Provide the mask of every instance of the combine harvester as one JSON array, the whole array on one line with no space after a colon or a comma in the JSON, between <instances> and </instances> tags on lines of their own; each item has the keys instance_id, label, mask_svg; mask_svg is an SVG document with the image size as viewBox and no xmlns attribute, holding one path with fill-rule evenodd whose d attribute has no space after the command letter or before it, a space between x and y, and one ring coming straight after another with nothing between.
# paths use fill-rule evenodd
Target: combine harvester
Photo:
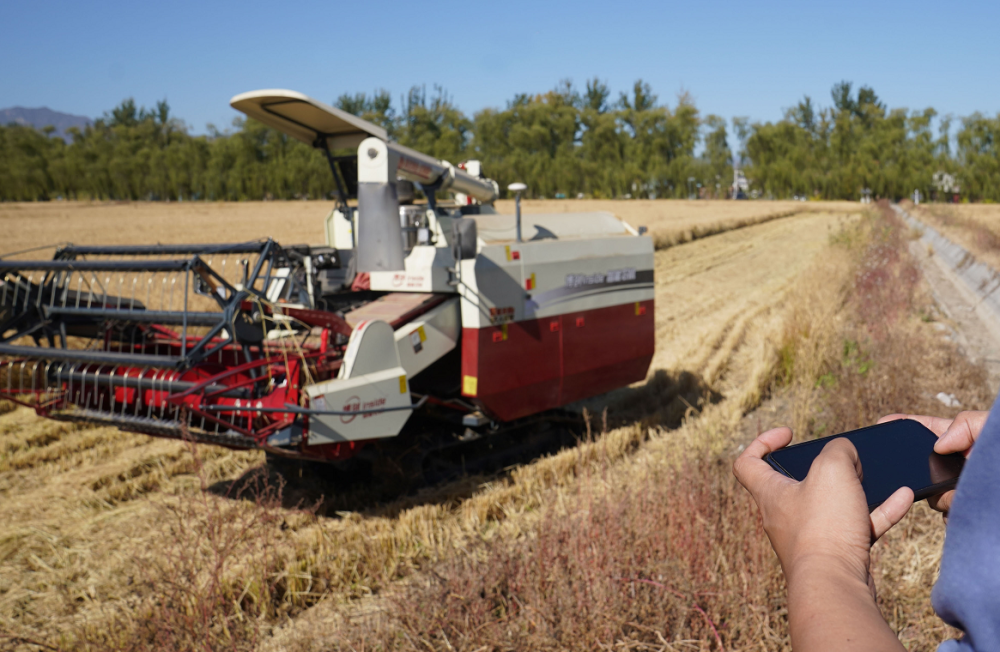
<instances>
[{"instance_id":1,"label":"combine harvester","mask_svg":"<svg viewBox=\"0 0 1000 652\"><path fill-rule=\"evenodd\" d=\"M336 181L338 203L326 221L327 246L282 246L271 240L226 244L116 246L63 246L50 261L0 258L0 397L33 407L44 418L118 427L128 431L245 449L259 448L278 456L327 461L346 460L370 443L397 437L417 411L442 434L435 446L491 436L562 406L644 379L654 351L653 250L651 239L607 212L530 215L523 234L519 216L497 214L492 205L498 194L497 183L482 176L475 160L456 167L392 142L381 127L292 91L265 90L235 96L232 106L268 126L324 151ZM435 192L453 191L456 201L437 205ZM413 204L415 183L429 201ZM355 149L357 154L336 157L332 152Z\"/></svg>"}]
</instances>

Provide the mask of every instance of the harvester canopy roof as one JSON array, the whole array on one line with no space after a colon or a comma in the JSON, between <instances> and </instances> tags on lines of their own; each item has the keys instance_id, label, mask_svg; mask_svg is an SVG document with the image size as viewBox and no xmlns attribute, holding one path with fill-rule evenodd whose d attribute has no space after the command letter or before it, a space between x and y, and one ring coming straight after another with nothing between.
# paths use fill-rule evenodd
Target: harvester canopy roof
<instances>
[{"instance_id":1,"label":"harvester canopy roof","mask_svg":"<svg viewBox=\"0 0 1000 652\"><path fill-rule=\"evenodd\" d=\"M295 91L280 89L266 89L239 94L230 100L231 107L264 124L314 147L320 137L324 137L330 149L357 147L366 137L373 136L387 141L388 136L384 129L345 111L333 107Z\"/></svg>"},{"instance_id":2,"label":"harvester canopy roof","mask_svg":"<svg viewBox=\"0 0 1000 652\"><path fill-rule=\"evenodd\" d=\"M525 241L548 239L582 239L620 235L625 236L634 234L624 222L611 213L603 212L554 213L550 214L522 214L522 234ZM470 216L477 221L478 237L486 243L494 243L512 241L516 240L516 219L515 215L499 214L482 214Z\"/></svg>"}]
</instances>

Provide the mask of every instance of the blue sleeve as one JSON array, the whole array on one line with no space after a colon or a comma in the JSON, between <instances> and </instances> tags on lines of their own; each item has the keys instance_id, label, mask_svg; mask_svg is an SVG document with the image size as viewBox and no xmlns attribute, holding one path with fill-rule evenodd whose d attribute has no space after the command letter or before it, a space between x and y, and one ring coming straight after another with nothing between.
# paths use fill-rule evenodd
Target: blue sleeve
<instances>
[{"instance_id":1,"label":"blue sleeve","mask_svg":"<svg viewBox=\"0 0 1000 652\"><path fill-rule=\"evenodd\" d=\"M974 446L961 475L949 515L940 574L932 594L933 607L942 619L965 633L961 640L944 642L937 652L981 652L1000 651L1000 407L994 407L983 430Z\"/></svg>"}]
</instances>

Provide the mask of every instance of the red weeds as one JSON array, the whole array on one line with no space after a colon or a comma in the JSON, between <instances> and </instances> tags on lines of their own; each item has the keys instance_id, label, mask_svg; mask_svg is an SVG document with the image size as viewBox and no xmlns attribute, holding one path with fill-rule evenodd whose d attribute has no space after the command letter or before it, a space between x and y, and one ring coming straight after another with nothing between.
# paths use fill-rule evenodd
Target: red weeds
<instances>
[{"instance_id":1,"label":"red weeds","mask_svg":"<svg viewBox=\"0 0 1000 652\"><path fill-rule=\"evenodd\" d=\"M725 649L714 623L708 615L696 602L691 602L692 608L699 612L710 626L720 651ZM682 599L686 599L684 595L664 584L651 580L634 578L636 579L622 578L622 581L634 582L639 583L644 583L659 587Z\"/></svg>"},{"instance_id":2,"label":"red weeds","mask_svg":"<svg viewBox=\"0 0 1000 652\"><path fill-rule=\"evenodd\" d=\"M886 339L898 319L912 313L917 285L922 275L912 259L904 254L906 248L905 225L884 201L879 204L882 224L875 227L871 242L864 250L855 275L852 300L856 315L875 341Z\"/></svg>"},{"instance_id":3,"label":"red weeds","mask_svg":"<svg viewBox=\"0 0 1000 652\"><path fill-rule=\"evenodd\" d=\"M882 204L880 214L863 226L865 235L857 261L845 324L839 335L844 341L839 360L829 360L829 372L820 379L825 391L825 406L807 426L813 435L824 435L870 425L883 415L896 412L953 415L958 409L944 407L933 397L939 392L954 393L965 408L988 407L991 398L984 370L973 364L957 349L909 319L918 313L918 286L921 275L912 257L908 254L907 227L886 204Z\"/></svg>"},{"instance_id":4,"label":"red weeds","mask_svg":"<svg viewBox=\"0 0 1000 652\"><path fill-rule=\"evenodd\" d=\"M373 633L371 623L357 626L350 637L354 642L377 639L388 649L417 649L416 640L435 649L589 649L616 644L626 649L646 645L662 646L669 641L699 639L722 651L726 645L768 641L779 647L784 638L783 616L776 616L784 602L779 570L748 495L736 486L726 461L695 460L675 469L665 464L652 469L647 477L607 488L608 478L582 478L579 494L563 503L580 506L578 511L561 515L555 507L548 508L534 538L491 543L481 559L461 558L435 568L430 584L411 588L385 613L389 614Z\"/></svg>"}]
</instances>

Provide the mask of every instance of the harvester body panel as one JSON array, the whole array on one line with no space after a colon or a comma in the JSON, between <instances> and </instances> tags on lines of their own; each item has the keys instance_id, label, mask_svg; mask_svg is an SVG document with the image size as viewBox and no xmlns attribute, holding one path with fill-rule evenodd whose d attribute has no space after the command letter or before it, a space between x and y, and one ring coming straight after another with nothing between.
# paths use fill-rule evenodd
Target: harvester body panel
<instances>
[{"instance_id":1,"label":"harvester body panel","mask_svg":"<svg viewBox=\"0 0 1000 652\"><path fill-rule=\"evenodd\" d=\"M384 321L368 321L360 323L352 334L337 378L307 386L305 393L314 412L310 418L309 443L313 445L382 438L397 434L410 415L402 409L411 405L406 373L401 364L392 327Z\"/></svg>"},{"instance_id":2,"label":"harvester body panel","mask_svg":"<svg viewBox=\"0 0 1000 652\"><path fill-rule=\"evenodd\" d=\"M650 238L633 236L621 221L608 214L594 214L584 229L573 214L529 217L528 221L542 237L520 243L503 240L507 233L502 215L485 219L500 237L488 241L475 261L462 261L462 359L463 395L472 399L485 410L505 421L564 405L644 379L654 352L653 289L653 248Z\"/></svg>"}]
</instances>

